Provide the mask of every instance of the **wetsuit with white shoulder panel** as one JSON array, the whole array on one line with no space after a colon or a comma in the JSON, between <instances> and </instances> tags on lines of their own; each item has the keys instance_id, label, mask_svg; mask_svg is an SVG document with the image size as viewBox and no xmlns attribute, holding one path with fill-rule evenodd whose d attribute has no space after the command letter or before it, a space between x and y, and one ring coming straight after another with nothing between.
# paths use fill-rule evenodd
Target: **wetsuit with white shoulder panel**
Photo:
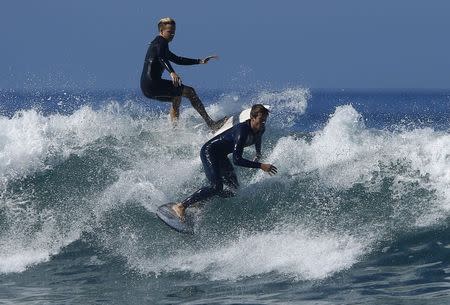
<instances>
[{"instance_id":1,"label":"wetsuit with white shoulder panel","mask_svg":"<svg viewBox=\"0 0 450 305\"><path fill-rule=\"evenodd\" d=\"M200 155L203 165L205 173L210 183L210 186L203 187L187 198L182 203L185 208L197 202L205 200L215 195L223 195L223 188L225 183L233 188L238 188L238 181L233 167L228 158L228 154L232 153L233 164L240 166L252 168L260 168L262 163L253 161L243 158L243 151L245 147L255 145L256 154L257 158L261 156L261 141L265 128L256 133L251 128L249 119L216 136L205 143L201 149Z\"/></svg>"}]
</instances>

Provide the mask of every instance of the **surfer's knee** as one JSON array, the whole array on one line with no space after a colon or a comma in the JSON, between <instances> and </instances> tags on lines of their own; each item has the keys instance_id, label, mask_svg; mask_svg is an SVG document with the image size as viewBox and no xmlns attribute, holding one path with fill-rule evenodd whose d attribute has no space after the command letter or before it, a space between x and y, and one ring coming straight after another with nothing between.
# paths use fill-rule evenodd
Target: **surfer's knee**
<instances>
[{"instance_id":1,"label":"surfer's knee","mask_svg":"<svg viewBox=\"0 0 450 305\"><path fill-rule=\"evenodd\" d=\"M218 195L223 198L228 198L235 197L237 193L237 191L232 189L225 189Z\"/></svg>"},{"instance_id":2,"label":"surfer's knee","mask_svg":"<svg viewBox=\"0 0 450 305\"><path fill-rule=\"evenodd\" d=\"M211 185L211 189L212 188L214 193L217 194L221 194L223 192L224 186L222 182L216 182Z\"/></svg>"},{"instance_id":3,"label":"surfer's knee","mask_svg":"<svg viewBox=\"0 0 450 305\"><path fill-rule=\"evenodd\" d=\"M190 98L196 95L195 89L189 86L184 85L182 93L182 95L188 98Z\"/></svg>"},{"instance_id":4,"label":"surfer's knee","mask_svg":"<svg viewBox=\"0 0 450 305\"><path fill-rule=\"evenodd\" d=\"M172 100L172 108L176 109L180 109L179 108L181 104L181 97L174 97Z\"/></svg>"},{"instance_id":5,"label":"surfer's knee","mask_svg":"<svg viewBox=\"0 0 450 305\"><path fill-rule=\"evenodd\" d=\"M148 86L142 85L141 86L141 91L144 96L148 98L152 98L152 96L151 91L146 87Z\"/></svg>"},{"instance_id":6,"label":"surfer's knee","mask_svg":"<svg viewBox=\"0 0 450 305\"><path fill-rule=\"evenodd\" d=\"M194 106L200 105L201 103L201 102L194 88L188 86L184 86L182 95L190 100L191 104Z\"/></svg>"}]
</instances>

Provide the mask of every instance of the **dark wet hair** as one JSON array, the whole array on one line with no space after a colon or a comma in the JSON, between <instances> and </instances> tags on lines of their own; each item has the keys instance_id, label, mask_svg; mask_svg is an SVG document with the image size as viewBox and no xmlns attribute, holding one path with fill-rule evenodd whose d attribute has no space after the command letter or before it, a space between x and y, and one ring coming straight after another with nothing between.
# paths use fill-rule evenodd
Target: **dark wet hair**
<instances>
[{"instance_id":1,"label":"dark wet hair","mask_svg":"<svg viewBox=\"0 0 450 305\"><path fill-rule=\"evenodd\" d=\"M263 106L265 105L259 104L254 104L251 109L250 113L250 117L253 118L257 117L260 112L263 116L267 116L269 114L269 110L268 109Z\"/></svg>"}]
</instances>

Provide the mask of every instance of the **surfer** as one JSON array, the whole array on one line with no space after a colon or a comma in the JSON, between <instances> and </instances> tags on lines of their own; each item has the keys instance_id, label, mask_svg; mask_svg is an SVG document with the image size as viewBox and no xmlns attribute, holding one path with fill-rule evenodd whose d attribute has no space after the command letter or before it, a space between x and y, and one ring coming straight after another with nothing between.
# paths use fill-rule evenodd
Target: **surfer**
<instances>
[{"instance_id":1,"label":"surfer","mask_svg":"<svg viewBox=\"0 0 450 305\"><path fill-rule=\"evenodd\" d=\"M150 44L146 54L140 82L141 89L144 95L149 98L165 102L172 102L170 113L171 120L175 123L179 117L179 110L182 97L188 98L192 105L205 121L211 129L216 130L220 128L226 120L226 117L216 122L212 120L206 111L204 106L193 88L189 86L183 85L181 79L174 70L170 63L170 61L180 65L184 65L207 64L209 60L219 58L216 56L209 56L203 59L194 59L177 56L170 51L168 45L173 39L175 35L176 25L175 20L171 18L164 18L159 21L158 26L159 33ZM165 69L170 73L171 81L161 78Z\"/></svg>"},{"instance_id":2,"label":"surfer","mask_svg":"<svg viewBox=\"0 0 450 305\"><path fill-rule=\"evenodd\" d=\"M224 191L224 184L235 190L239 185L233 166L228 158L228 154L233 153L232 159L235 165L251 168L258 168L272 175L277 174L277 168L271 164L258 162L261 157L261 144L262 136L265 130L265 123L270 111L261 104L256 104L251 107L250 119L238 124L224 132L214 137L204 144L200 151L200 155L206 176L211 184L198 190L182 202L172 206L173 210L182 221L184 219L185 209L197 202L205 200L218 194L224 197L228 197L234 193ZM256 156L253 161L245 159L242 155L244 148L255 144Z\"/></svg>"}]
</instances>

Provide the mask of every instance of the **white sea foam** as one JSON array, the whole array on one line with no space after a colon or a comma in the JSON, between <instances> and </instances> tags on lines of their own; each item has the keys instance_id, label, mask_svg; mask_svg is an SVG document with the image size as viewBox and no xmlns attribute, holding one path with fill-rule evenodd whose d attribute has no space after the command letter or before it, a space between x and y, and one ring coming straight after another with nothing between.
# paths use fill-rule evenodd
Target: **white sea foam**
<instances>
[{"instance_id":1,"label":"white sea foam","mask_svg":"<svg viewBox=\"0 0 450 305\"><path fill-rule=\"evenodd\" d=\"M11 220L10 225L6 231L3 231L0 237L0 273L21 272L34 265L50 260L51 256L57 254L61 249L79 238L82 231L79 225L71 226L68 225L61 230L55 218L50 212L42 211L38 212L30 208L23 210L6 211L15 215L8 215ZM32 229L37 226L41 228L38 230Z\"/></svg>"},{"instance_id":2,"label":"white sea foam","mask_svg":"<svg viewBox=\"0 0 450 305\"><path fill-rule=\"evenodd\" d=\"M131 118L116 103L97 111L84 107L72 114L44 116L33 110L25 110L12 118L0 117L0 177L4 183L48 168L62 162L72 153L82 154L87 146L104 137L112 137L118 141L114 146L121 158L127 161L126 169L117 169L117 180L91 199L91 205L83 208L94 213L81 214L67 225L51 215L47 217L35 208L18 217L11 216L7 219L14 220L0 238L0 272L20 272L31 266L47 260L90 228L90 220L101 220L106 211L127 204L142 204L151 212L162 203L178 199L203 184L205 178L198 155L199 149L209 135L203 130L193 130L189 126L201 120L190 107L185 110L178 128L172 129L165 116L148 119ZM358 183L369 184L382 167L400 163L408 166L409 170L392 173L394 181L391 187L395 196L402 196L404 181L417 182L419 186L435 191L437 195L436 203L415 220L417 226L435 224L450 207L448 151L450 151L450 135L430 129L419 129L407 131L375 131L367 128L360 114L351 105L339 106L324 127L316 133L311 141L291 136L281 137L272 150L266 152L267 161L279 166L279 175L270 178L260 171L253 175L251 183L286 183L295 177L314 172L325 189L346 190ZM183 247L159 257L148 255L144 248L153 240L142 241L143 237L136 237L131 227L121 227L123 236L118 240L106 231L99 237L107 247L126 258L132 268L142 271L159 273L185 271L204 274L212 279L228 279L232 280L274 272L302 279L322 279L350 267L369 251L372 244L383 235L332 231L316 233L317 228L305 226L297 222L284 227L264 232L245 232L239 239L232 238L216 244L210 244L198 251ZM307 106L308 92L297 89L279 94L261 93L254 101L275 105L273 112L289 110L298 115L303 114ZM10 214L16 212L23 205L34 201L33 196L18 196L9 198L7 193L3 198ZM207 108L216 118L227 107L242 107L241 101L235 101L234 106L225 105L230 96ZM46 224L33 233L29 229L42 224ZM157 243L164 243L166 237L155 237Z\"/></svg>"},{"instance_id":3,"label":"white sea foam","mask_svg":"<svg viewBox=\"0 0 450 305\"><path fill-rule=\"evenodd\" d=\"M271 178L259 171L251 178L251 183L270 182L287 183L295 177L312 172L316 173L322 187L338 191L348 189L359 183L376 188L381 186L381 181L374 181L374 174L391 165L399 163L408 167L408 171L391 171L394 182L391 186L394 196L404 193L401 181L412 181L424 188L437 191L439 198L436 203L440 210L436 210L433 204L411 224L420 226L434 224L442 218L441 212L447 209L447 199L448 179L445 149L450 147L450 137L443 133L428 129L392 132L371 130L366 127L360 114L351 105L339 106L321 131L316 132L311 141L291 136L280 138L272 151L267 152L268 161L278 166L280 174ZM183 271L205 275L211 279L232 280L274 272L300 279L312 280L325 278L350 267L371 251L373 246L387 235L387 228L357 227L354 232L330 231L315 233L322 225L321 221L309 227L296 220L283 227L264 232L244 233L239 239L232 238L194 251L184 244L179 245L163 256L149 256L138 239L128 239L124 237L110 241L116 248L117 253L126 257L130 267L144 273L178 272ZM148 171L144 180L155 181L161 180L179 187L187 179L205 179L196 169L201 166L194 152L181 159L190 164L185 167L186 176L179 179L171 174L170 167L158 178ZM150 200L159 204L168 199L164 194L170 193L161 183L148 185ZM395 215L405 208L393 206L391 217L401 222L402 215ZM193 134L188 137L198 145L202 142ZM120 192L121 186L117 184L116 194L127 194ZM148 209L153 210L156 206L149 205ZM430 179L421 179L426 174ZM126 236L134 234L127 231ZM130 184L124 183L123 188ZM144 167L138 167L144 172Z\"/></svg>"},{"instance_id":4,"label":"white sea foam","mask_svg":"<svg viewBox=\"0 0 450 305\"><path fill-rule=\"evenodd\" d=\"M380 171L382 167L399 163L408 166L409 170L393 172L394 182L391 186L394 196L403 194L401 181L413 181L421 187L434 191L439 195L435 203L425 202L430 206L411 223L416 226L433 225L444 217L449 208L449 168L447 151L450 151L450 138L448 134L430 129L422 129L395 132L371 130L365 127L362 117L350 104L337 108L323 129L317 132L311 141L291 136L281 138L269 155L269 161L277 165L280 171L278 177L270 177L260 172L255 175L251 183L258 183L263 180L278 182L310 172L317 172L322 186L337 190L344 190L358 183L369 184L374 178L373 174ZM273 272L291 275L299 279L321 279L350 267L371 250L372 244L386 235L382 228L366 228L353 234L338 232L315 234L309 233L311 228L303 227L296 229L275 230L263 233L254 233L196 253L182 252L158 263L139 260L138 268L144 272L183 271L205 274L214 279L236 279ZM402 215L396 215L398 207L392 206L392 216L401 222ZM429 179L422 179L425 175Z\"/></svg>"},{"instance_id":5,"label":"white sea foam","mask_svg":"<svg viewBox=\"0 0 450 305\"><path fill-rule=\"evenodd\" d=\"M305 88L288 88L279 92L275 91L263 91L256 96L252 101L252 103L257 103L273 105L277 111L281 110L285 110L297 115L305 113L307 107L308 101L311 95L309 89Z\"/></svg>"},{"instance_id":6,"label":"white sea foam","mask_svg":"<svg viewBox=\"0 0 450 305\"><path fill-rule=\"evenodd\" d=\"M287 127L292 125L297 117L305 113L310 95L309 89L303 88L297 88L293 87L277 91L273 91L265 90L253 96L243 96L239 93L231 94L225 94L218 97L216 102L211 104L207 108L208 113L215 119L219 119L226 115L234 114L248 108L257 103L271 106L271 110L272 114L270 120L272 126L283 127ZM189 107L184 110L182 115L198 121L199 117L193 108Z\"/></svg>"},{"instance_id":7,"label":"white sea foam","mask_svg":"<svg viewBox=\"0 0 450 305\"><path fill-rule=\"evenodd\" d=\"M137 269L145 273L152 272L156 273L172 271L178 272L185 271L201 274L213 280L238 280L246 277L257 276L273 272L284 274L299 280L311 280L322 279L352 266L364 252L365 244L349 235L332 233L313 233L307 228L297 227L291 228L277 229L269 232L250 234L211 248L194 252L184 250L179 253L160 260L145 261L141 257L134 262L138 264Z\"/></svg>"},{"instance_id":8,"label":"white sea foam","mask_svg":"<svg viewBox=\"0 0 450 305\"><path fill-rule=\"evenodd\" d=\"M11 118L0 117L0 188L3 212L7 219L7 225L0 235L0 273L20 272L31 266L48 260L65 246L78 239L81 234L92 229L91 225L101 220L105 212L129 203L140 203L153 212L159 205L175 198L174 190L184 190L181 186L199 174L200 162L198 155L199 146L204 142L205 136L201 131L184 128L184 122L180 122L178 128L172 128L165 115L161 116L149 114L153 118L132 118L123 107L113 102L98 110L85 106L70 115L57 114L45 116L34 110L21 111ZM7 188L9 182L42 172L64 162L72 154L82 155L97 141L109 137L115 139L111 148L115 149L122 160L128 164L126 169L111 168L110 171L117 171L118 179L99 194L85 198L72 198L73 203L68 210L46 211L33 195L34 189L28 189L22 193L11 193Z\"/></svg>"},{"instance_id":9,"label":"white sea foam","mask_svg":"<svg viewBox=\"0 0 450 305\"><path fill-rule=\"evenodd\" d=\"M444 132L435 131L429 128L395 132L371 130L365 127L362 117L350 104L338 107L323 129L315 133L313 139L309 142L304 139L291 136L280 138L270 155L267 161L276 164L279 169L279 175L275 179L289 179L294 176L315 171L319 175L321 184L325 187L340 189L347 189L358 183L366 184L374 178L373 174L379 172L382 168L400 164L408 166L409 170L395 173L393 191L397 187L401 188L402 184L397 182L408 181L413 181L425 188L436 192L439 198L435 203L447 212L450 208L450 166L448 162L450 147L450 135ZM268 178L264 173L257 173L251 181L255 183ZM430 221L435 221L437 216L430 206ZM423 215L424 218L416 220L422 224L430 223L425 218L429 216ZM288 150L289 158L285 157ZM441 214L441 219L446 214Z\"/></svg>"},{"instance_id":10,"label":"white sea foam","mask_svg":"<svg viewBox=\"0 0 450 305\"><path fill-rule=\"evenodd\" d=\"M44 116L33 109L20 111L11 118L0 116L0 182L4 183L9 179L16 179L45 169L71 154L79 151L85 145L105 136L112 135L119 137L130 134L130 129L135 129L140 127L129 117L114 114L120 107L116 104L112 104L102 111L95 111L87 105L69 116L56 114L48 116Z\"/></svg>"},{"instance_id":11,"label":"white sea foam","mask_svg":"<svg viewBox=\"0 0 450 305\"><path fill-rule=\"evenodd\" d=\"M73 219L66 221L65 215L56 215L50 210L46 210L45 206L40 206L33 194L34 189L24 189L22 193L18 192L12 193L7 187L9 182L46 170L64 161L72 154L83 154L87 145L107 136L112 136L117 139L125 141L128 137L140 134L142 122L136 121L129 116L120 114L120 107L116 103L111 103L102 110L96 111L87 106L82 108L70 115L56 115L45 116L32 109L19 112L12 117L0 117L0 191L3 216L6 221L0 235L0 273L9 272L20 272L33 265L48 260L63 247L78 239L82 232L87 229L86 223L91 215L82 213L83 205L79 206L84 198L73 198Z\"/></svg>"},{"instance_id":12,"label":"white sea foam","mask_svg":"<svg viewBox=\"0 0 450 305\"><path fill-rule=\"evenodd\" d=\"M308 229L298 227L294 230L273 231L266 233L259 233L233 241L226 245L218 247L212 250L193 254L176 256L169 261L170 265L178 269L199 273L206 273L213 279L229 279L233 280L244 277L253 276L274 272L290 275L296 278L309 280L322 279L352 266L364 252L364 245L350 236L331 234L311 234Z\"/></svg>"},{"instance_id":13,"label":"white sea foam","mask_svg":"<svg viewBox=\"0 0 450 305\"><path fill-rule=\"evenodd\" d=\"M257 96L253 97L250 103L251 104L259 103L271 106L271 114L269 117L269 126L272 128L276 128L280 129L292 127L302 114L304 114L307 108L308 102L310 95L309 89L301 88L288 88L281 91L262 91Z\"/></svg>"},{"instance_id":14,"label":"white sea foam","mask_svg":"<svg viewBox=\"0 0 450 305\"><path fill-rule=\"evenodd\" d=\"M380 158L379 153L383 153L381 145L384 139L370 133L365 127L360 115L350 106L340 106L334 113L324 128L316 133L312 141L308 143L303 139L298 139L292 136L280 138L268 159L279 167L281 176L286 175L290 176L305 172L317 170L323 182L330 186L341 187L350 187L365 176L366 178L377 165ZM266 176L259 172L255 177L254 182ZM286 152L289 152L289 158L286 158Z\"/></svg>"}]
</instances>

